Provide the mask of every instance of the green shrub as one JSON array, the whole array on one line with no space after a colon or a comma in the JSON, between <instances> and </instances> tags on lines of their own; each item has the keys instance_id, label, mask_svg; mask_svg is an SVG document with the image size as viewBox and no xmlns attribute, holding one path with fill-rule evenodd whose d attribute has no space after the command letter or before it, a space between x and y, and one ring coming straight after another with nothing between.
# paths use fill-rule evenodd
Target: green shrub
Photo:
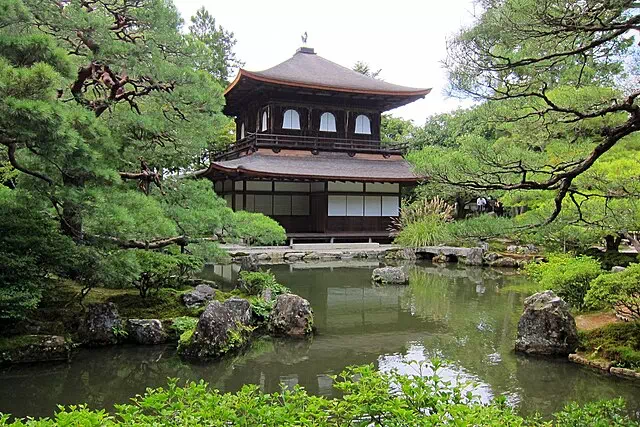
<instances>
[{"instance_id":1,"label":"green shrub","mask_svg":"<svg viewBox=\"0 0 640 427\"><path fill-rule=\"evenodd\" d=\"M180 336L186 331L195 329L199 319L195 317L183 316L172 319L171 328L174 332L175 330L176 335Z\"/></svg>"},{"instance_id":2,"label":"green shrub","mask_svg":"<svg viewBox=\"0 0 640 427\"><path fill-rule=\"evenodd\" d=\"M596 309L600 309L608 307L614 307L618 310L622 309L625 314L632 318L640 319L640 264L632 264L625 270L618 273L613 273L603 274L593 280L585 299L587 306Z\"/></svg>"},{"instance_id":3,"label":"green shrub","mask_svg":"<svg viewBox=\"0 0 640 427\"><path fill-rule=\"evenodd\" d=\"M178 351L180 351L181 347L188 346L191 342L191 340L196 328L195 324L192 328L186 330L180 335L178 343Z\"/></svg>"},{"instance_id":4,"label":"green shrub","mask_svg":"<svg viewBox=\"0 0 640 427\"><path fill-rule=\"evenodd\" d=\"M288 288L282 285L277 282L274 275L268 270L266 271L257 271L253 272L245 271L240 271L239 285L242 290L249 295L260 295L264 289L270 289L274 297L278 295L291 292Z\"/></svg>"},{"instance_id":5,"label":"green shrub","mask_svg":"<svg viewBox=\"0 0 640 427\"><path fill-rule=\"evenodd\" d=\"M258 323L262 323L266 322L269 318L274 305L275 300L268 301L259 297L257 297L250 300L252 311Z\"/></svg>"},{"instance_id":6,"label":"green shrub","mask_svg":"<svg viewBox=\"0 0 640 427\"><path fill-rule=\"evenodd\" d=\"M589 356L599 358L604 358L612 361L617 366L635 369L640 369L640 321L626 322L615 323L593 330L581 333L580 336L581 347Z\"/></svg>"},{"instance_id":7,"label":"green shrub","mask_svg":"<svg viewBox=\"0 0 640 427\"><path fill-rule=\"evenodd\" d=\"M598 261L590 257L584 256L575 257L567 254L555 254L549 256L548 262L528 264L525 270L542 288L552 290L574 308L581 310L585 307L585 297L589 289L591 281L597 277L603 272Z\"/></svg>"},{"instance_id":8,"label":"green shrub","mask_svg":"<svg viewBox=\"0 0 640 427\"><path fill-rule=\"evenodd\" d=\"M438 214L429 214L414 222L404 224L393 242L405 247L419 247L430 246L444 243L450 240L451 236L447 227L447 223Z\"/></svg>"},{"instance_id":9,"label":"green shrub","mask_svg":"<svg viewBox=\"0 0 640 427\"><path fill-rule=\"evenodd\" d=\"M503 236L515 227L512 218L489 216L491 215L481 215L472 218L451 222L448 226L451 239L456 242L468 240L472 241L485 240L494 237Z\"/></svg>"},{"instance_id":10,"label":"green shrub","mask_svg":"<svg viewBox=\"0 0 640 427\"><path fill-rule=\"evenodd\" d=\"M238 211L233 214L229 233L226 237L226 239L233 242L242 241L246 244L252 246L257 245L261 246L276 245L283 244L286 240L286 232L283 227L278 224L278 222L262 214L243 211Z\"/></svg>"},{"instance_id":11,"label":"green shrub","mask_svg":"<svg viewBox=\"0 0 640 427\"><path fill-rule=\"evenodd\" d=\"M611 270L612 267L617 266L621 266L626 267L633 263L638 262L638 255L634 253L606 252L604 252L597 248L590 248L582 254L590 256L600 261L601 265L604 270Z\"/></svg>"},{"instance_id":12,"label":"green shrub","mask_svg":"<svg viewBox=\"0 0 640 427\"><path fill-rule=\"evenodd\" d=\"M107 426L133 425L180 426L212 425L275 426L434 426L450 425L459 426L483 426L538 427L554 425L561 427L624 426L638 426L626 413L622 400L595 402L582 406L571 404L554 416L549 422L534 418L522 418L499 397L493 404L483 405L470 393L465 392L464 384L453 385L439 376L439 365L436 361L433 367L418 365L414 376L408 377L395 372L376 372L372 366L352 367L333 377L335 387L340 393L340 397L334 398L310 395L300 386L270 394L261 392L258 385L246 385L235 393L223 393L211 388L204 382L191 382L179 387L177 380L170 380L167 387L149 389L142 395L137 396L128 403L117 405L114 414L90 410L85 406L60 407L54 418L38 420L30 419L10 421L8 415L0 415L0 426L17 426L45 427L57 425L74 426L84 425Z\"/></svg>"}]
</instances>

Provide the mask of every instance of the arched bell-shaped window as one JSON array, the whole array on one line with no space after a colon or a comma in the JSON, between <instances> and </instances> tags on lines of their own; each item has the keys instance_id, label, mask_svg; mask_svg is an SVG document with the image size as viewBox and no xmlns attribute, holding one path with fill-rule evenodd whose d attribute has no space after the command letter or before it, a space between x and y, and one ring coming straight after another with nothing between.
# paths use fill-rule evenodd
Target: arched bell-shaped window
<instances>
[{"instance_id":1,"label":"arched bell-shaped window","mask_svg":"<svg viewBox=\"0 0 640 427\"><path fill-rule=\"evenodd\" d=\"M367 116L363 115L359 115L356 117L355 128L355 133L358 134L371 134L371 131L370 120Z\"/></svg>"},{"instance_id":2,"label":"arched bell-shaped window","mask_svg":"<svg viewBox=\"0 0 640 427\"><path fill-rule=\"evenodd\" d=\"M261 126L261 131L263 131L263 132L268 130L268 115L266 110L265 110L262 115Z\"/></svg>"},{"instance_id":3,"label":"arched bell-shaped window","mask_svg":"<svg viewBox=\"0 0 640 427\"><path fill-rule=\"evenodd\" d=\"M326 112L321 115L320 120L320 129L318 130L325 132L336 132L336 121L335 117L332 113L328 112Z\"/></svg>"},{"instance_id":4,"label":"arched bell-shaped window","mask_svg":"<svg viewBox=\"0 0 640 427\"><path fill-rule=\"evenodd\" d=\"M240 128L240 139L244 139L245 137L245 127L244 122L242 122Z\"/></svg>"},{"instance_id":5,"label":"arched bell-shaped window","mask_svg":"<svg viewBox=\"0 0 640 427\"><path fill-rule=\"evenodd\" d=\"M284 112L283 120L283 124L282 129L295 129L300 130L300 121L298 112L292 109L289 109Z\"/></svg>"}]
</instances>

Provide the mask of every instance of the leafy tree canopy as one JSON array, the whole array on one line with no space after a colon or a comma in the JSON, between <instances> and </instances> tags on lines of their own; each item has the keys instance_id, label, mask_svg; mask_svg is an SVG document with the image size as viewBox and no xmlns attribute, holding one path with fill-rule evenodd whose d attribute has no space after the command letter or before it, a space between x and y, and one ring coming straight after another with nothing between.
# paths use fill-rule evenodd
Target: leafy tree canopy
<instances>
[{"instance_id":1,"label":"leafy tree canopy","mask_svg":"<svg viewBox=\"0 0 640 427\"><path fill-rule=\"evenodd\" d=\"M139 282L146 265L161 265L150 261L161 257L120 254L129 249L161 252L174 257L191 243L211 244L238 224L233 212L214 193L208 180L194 180L207 164L210 150L226 145L233 139L232 120L222 114L223 87L231 69L239 64L232 50L236 40L202 8L192 20L190 32L184 31L184 23L172 3L161 0L98 0L61 2L50 0L0 0L0 179L38 206L37 215L57 219L60 227L46 232L61 233L75 241L77 251L59 249L76 265L66 272L89 287L99 283ZM29 236L28 217L14 212L13 221L26 223L17 228L27 234L23 239L37 239L38 233ZM171 264L163 258L163 268Z\"/></svg>"},{"instance_id":2,"label":"leafy tree canopy","mask_svg":"<svg viewBox=\"0 0 640 427\"><path fill-rule=\"evenodd\" d=\"M428 146L411 157L432 182L481 192L502 191L550 192L552 199L547 217L540 223L548 224L559 217L563 207L571 205L579 212L584 198L601 199L603 204L622 196L621 192L586 193L588 174L602 168L597 162L613 160L608 154L616 147L633 145L640 126L640 109L637 103L639 82L631 80L624 67L635 57L633 41L629 31L636 28L640 19L631 1L579 2L564 0L522 0L492 1L482 1L483 12L472 27L463 30L450 42L447 63L451 93L484 101L482 105L462 115L476 116L470 127L458 121L458 114L435 118L432 125L441 144ZM580 222L586 215L574 212Z\"/></svg>"}]
</instances>

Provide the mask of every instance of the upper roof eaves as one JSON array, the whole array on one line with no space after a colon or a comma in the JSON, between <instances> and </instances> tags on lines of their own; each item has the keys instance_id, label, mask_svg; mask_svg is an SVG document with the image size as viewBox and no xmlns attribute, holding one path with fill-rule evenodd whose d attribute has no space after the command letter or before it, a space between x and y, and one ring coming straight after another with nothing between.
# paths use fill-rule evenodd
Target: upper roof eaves
<instances>
[{"instance_id":1,"label":"upper roof eaves","mask_svg":"<svg viewBox=\"0 0 640 427\"><path fill-rule=\"evenodd\" d=\"M432 89L414 88L393 84L367 76L328 60L314 53L312 49L302 47L291 58L275 66L263 71L253 72L241 69L233 83L226 89L225 94L229 93L243 77L268 83L324 90L369 94L409 96L426 96Z\"/></svg>"}]
</instances>

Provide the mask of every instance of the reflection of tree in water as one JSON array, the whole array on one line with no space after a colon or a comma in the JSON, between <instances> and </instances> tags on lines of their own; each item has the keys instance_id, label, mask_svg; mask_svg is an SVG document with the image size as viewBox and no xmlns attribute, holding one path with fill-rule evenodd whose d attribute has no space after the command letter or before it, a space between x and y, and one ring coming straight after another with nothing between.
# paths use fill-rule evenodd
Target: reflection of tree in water
<instances>
[{"instance_id":1,"label":"reflection of tree in water","mask_svg":"<svg viewBox=\"0 0 640 427\"><path fill-rule=\"evenodd\" d=\"M489 270L474 269L426 268L417 268L410 273L410 282L405 299L405 303L417 317L435 319L446 322L447 327L444 333L426 335L423 341L424 346L429 353L433 353L436 348L438 354L460 366L500 392L512 392L513 376L517 370L512 351L518 317L521 310L523 297L514 293L502 294L498 291L504 279L501 275Z\"/></svg>"}]
</instances>

